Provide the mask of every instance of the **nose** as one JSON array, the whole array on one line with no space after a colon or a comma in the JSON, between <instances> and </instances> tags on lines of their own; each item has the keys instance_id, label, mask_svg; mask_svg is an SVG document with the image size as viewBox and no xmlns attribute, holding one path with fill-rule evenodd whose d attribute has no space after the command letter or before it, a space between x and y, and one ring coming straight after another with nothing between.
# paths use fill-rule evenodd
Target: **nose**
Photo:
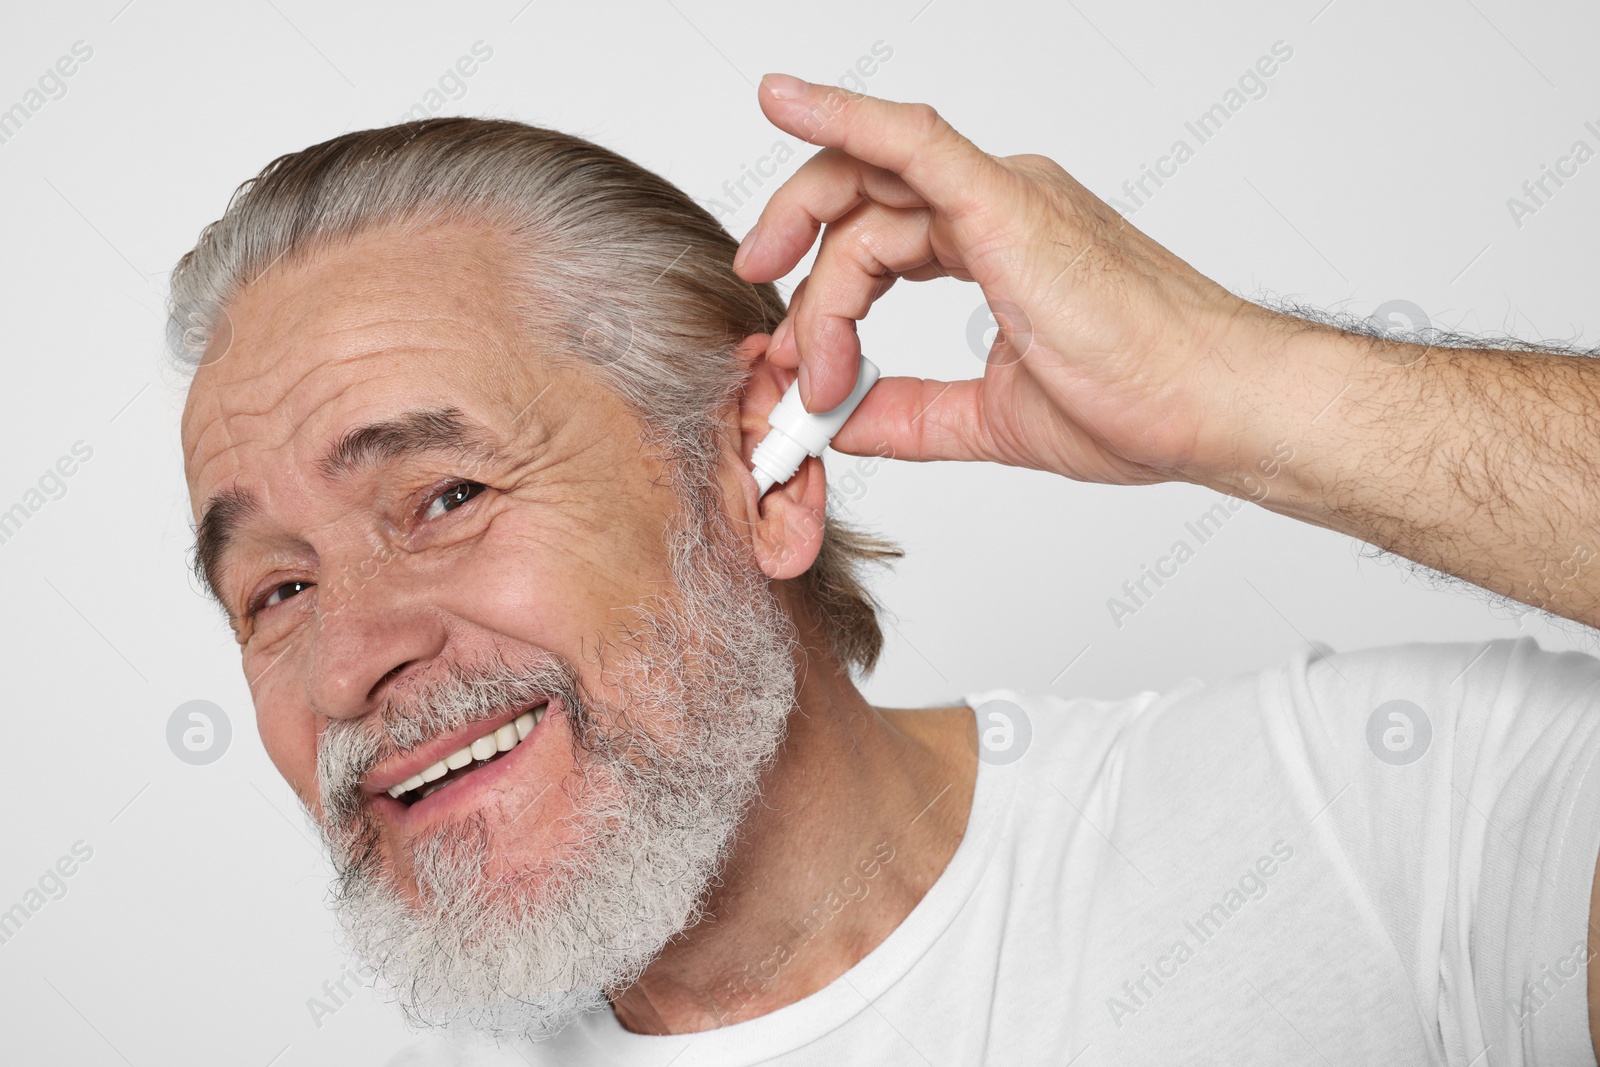
<instances>
[{"instance_id":1,"label":"nose","mask_svg":"<svg viewBox=\"0 0 1600 1067\"><path fill-rule=\"evenodd\" d=\"M402 558L373 571L370 577L363 577L371 568L345 568L337 579L324 581L318 590L317 625L309 661L308 698L314 712L329 719L356 718L373 710L382 698L384 688L407 671L428 663L443 650L447 635L442 616L428 594L429 583L406 573Z\"/></svg>"}]
</instances>

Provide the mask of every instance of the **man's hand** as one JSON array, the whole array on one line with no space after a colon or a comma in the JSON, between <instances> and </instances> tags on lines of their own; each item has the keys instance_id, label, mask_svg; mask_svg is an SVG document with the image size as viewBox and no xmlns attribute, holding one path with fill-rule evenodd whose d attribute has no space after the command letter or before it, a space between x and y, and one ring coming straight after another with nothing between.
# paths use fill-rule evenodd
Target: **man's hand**
<instances>
[{"instance_id":1,"label":"man's hand","mask_svg":"<svg viewBox=\"0 0 1600 1067\"><path fill-rule=\"evenodd\" d=\"M891 453L909 460L984 460L1047 470L1085 481L1132 484L1171 480L1216 465L1206 417L1233 405L1226 394L1237 376L1219 374L1209 357L1214 345L1248 304L1211 282L1135 228L1048 158L1029 155L992 158L959 134L926 105L894 103L771 74L760 85L759 104L775 126L824 147L775 193L741 247L734 269L748 281L772 281L794 268L826 225L813 269L794 293L787 322L776 331L769 359L799 371L802 401L815 412L841 403L854 384L860 351L854 325L899 276L919 281L946 275L979 283L1000 327L983 379L952 383L893 376L879 382L832 444L841 453Z\"/></svg>"},{"instance_id":2,"label":"man's hand","mask_svg":"<svg viewBox=\"0 0 1600 1067\"><path fill-rule=\"evenodd\" d=\"M763 80L759 105L778 127L824 147L774 194L734 262L747 281L773 280L795 267L826 224L814 268L796 291L768 358L798 371L808 408L825 411L845 399L855 381L859 348L854 325L899 276L919 281L946 274L978 283L1002 328L979 380L945 383L912 377L882 378L832 443L840 452L915 460L984 460L1048 470L1080 480L1130 484L1182 479L1248 499L1280 513L1341 532L1554 614L1600 627L1600 360L1564 353L1408 344L1327 327L1258 307L1222 289L1133 227L1047 158L985 155L925 105L893 103L773 75Z\"/></svg>"}]
</instances>

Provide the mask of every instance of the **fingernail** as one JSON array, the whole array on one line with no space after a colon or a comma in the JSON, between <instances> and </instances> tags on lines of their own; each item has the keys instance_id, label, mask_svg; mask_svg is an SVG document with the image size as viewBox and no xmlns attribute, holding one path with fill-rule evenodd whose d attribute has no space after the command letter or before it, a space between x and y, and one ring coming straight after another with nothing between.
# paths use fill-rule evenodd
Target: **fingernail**
<instances>
[{"instance_id":1,"label":"fingernail","mask_svg":"<svg viewBox=\"0 0 1600 1067\"><path fill-rule=\"evenodd\" d=\"M769 351L776 353L780 348L782 343L787 336L790 328L790 320L786 317L773 333L769 346Z\"/></svg>"},{"instance_id":2,"label":"fingernail","mask_svg":"<svg viewBox=\"0 0 1600 1067\"><path fill-rule=\"evenodd\" d=\"M743 264L753 244L753 238L756 232L754 226L742 240L733 259L733 268L736 272Z\"/></svg>"},{"instance_id":3,"label":"fingernail","mask_svg":"<svg viewBox=\"0 0 1600 1067\"><path fill-rule=\"evenodd\" d=\"M787 99L803 96L809 87L808 83L798 78L789 75L777 73L770 73L763 76L762 82L776 99Z\"/></svg>"},{"instance_id":4,"label":"fingernail","mask_svg":"<svg viewBox=\"0 0 1600 1067\"><path fill-rule=\"evenodd\" d=\"M800 396L803 406L809 414L813 412L810 401L809 379L807 366L803 362L798 369L798 379Z\"/></svg>"}]
</instances>

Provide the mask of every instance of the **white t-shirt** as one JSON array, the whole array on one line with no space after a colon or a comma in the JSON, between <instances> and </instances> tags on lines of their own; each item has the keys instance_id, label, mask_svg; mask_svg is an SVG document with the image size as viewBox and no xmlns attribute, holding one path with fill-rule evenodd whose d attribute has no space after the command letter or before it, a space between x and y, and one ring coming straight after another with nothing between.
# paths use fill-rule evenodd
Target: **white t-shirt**
<instances>
[{"instance_id":1,"label":"white t-shirt","mask_svg":"<svg viewBox=\"0 0 1600 1067\"><path fill-rule=\"evenodd\" d=\"M1192 1064L1463 1065L1594 1064L1587 1021L1586 946L1590 891L1600 840L1600 660L1578 652L1548 653L1527 637L1479 644L1413 643L1321 657L1310 648L1278 667L1208 686L1193 678L1170 691L1114 700L1073 699L998 689L968 694L985 746L967 830L948 867L904 921L873 951L823 990L769 1014L712 1032L648 1037L624 1031L609 1010L587 1016L547 1042L494 1051L452 1050L436 1040L390 1062L635 1067L730 1067L759 1064L1061 1065Z\"/></svg>"}]
</instances>

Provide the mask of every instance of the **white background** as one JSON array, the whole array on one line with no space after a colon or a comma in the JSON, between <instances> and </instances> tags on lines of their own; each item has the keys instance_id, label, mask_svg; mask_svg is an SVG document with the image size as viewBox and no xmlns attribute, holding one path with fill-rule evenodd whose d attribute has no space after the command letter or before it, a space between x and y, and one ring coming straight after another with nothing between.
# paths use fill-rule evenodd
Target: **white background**
<instances>
[{"instance_id":1,"label":"white background","mask_svg":"<svg viewBox=\"0 0 1600 1067\"><path fill-rule=\"evenodd\" d=\"M262 753L228 629L185 572L192 535L177 436L182 380L162 367L165 274L241 183L272 158L346 131L394 122L479 40L494 54L438 112L513 117L589 137L654 168L707 204L781 140L797 155L728 221L737 237L810 150L765 123L754 84L768 70L835 82L879 41L893 51L866 82L873 95L930 102L987 151L1046 153L1107 198L1159 156L1278 40L1294 55L1134 217L1136 224L1236 293L1286 296L1365 317L1389 299L1413 300L1436 326L1596 345L1593 256L1600 213L1600 160L1592 161L1518 226L1506 201L1600 123L1594 6L1504 0L969 4L955 0L769 5L704 1L341 5L298 0L109 0L11 10L0 38L0 110L14 104L79 40L94 54L0 149L5 386L0 392L0 511L18 501L77 440L94 454L0 551L6 692L0 911L16 902L80 839L94 854L0 951L0 1010L6 1063L276 1065L378 1063L409 1040L397 1017L365 991L318 1024L307 1002L345 967L323 904L327 873L296 803ZM1196 487L1104 488L1013 469L886 464L850 494L853 515L904 544L909 557L874 584L890 611L886 658L865 692L875 704L933 705L991 685L1111 697L1260 668L1314 639L1341 650L1405 640L1471 640L1534 633L1545 648L1590 647L1586 637L1469 590L1434 585L1354 541L1246 505L1134 616L1116 627L1105 603L1219 497ZM969 378L981 370L965 339L979 291L949 281L897 287L863 326L866 350L890 373ZM210 767L183 764L167 748L167 717L191 698L219 703L235 727L231 749ZM854 460L828 457L836 487Z\"/></svg>"}]
</instances>

